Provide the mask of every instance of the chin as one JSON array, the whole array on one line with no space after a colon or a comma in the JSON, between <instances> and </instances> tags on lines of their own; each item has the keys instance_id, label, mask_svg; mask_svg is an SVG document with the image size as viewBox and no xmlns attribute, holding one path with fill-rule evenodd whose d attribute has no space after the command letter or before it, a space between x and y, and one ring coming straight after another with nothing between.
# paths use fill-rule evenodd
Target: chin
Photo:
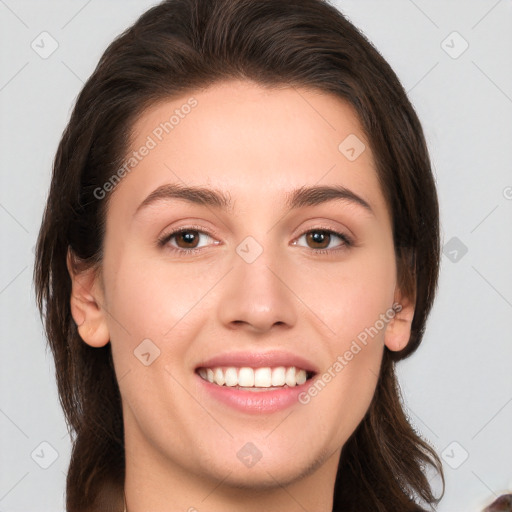
<instances>
[{"instance_id":1,"label":"chin","mask_svg":"<svg viewBox=\"0 0 512 512\"><path fill-rule=\"evenodd\" d=\"M316 457L312 457L311 449L307 448L303 457L298 457L299 451L295 444L291 454L289 450L281 456L274 452L271 457L264 455L257 461L248 459L248 466L237 458L234 462L232 458L221 461L217 461L216 468L208 467L209 476L214 480L222 481L222 485L247 491L267 490L292 484L301 480L314 473L325 463L329 456L326 450L318 453Z\"/></svg>"}]
</instances>

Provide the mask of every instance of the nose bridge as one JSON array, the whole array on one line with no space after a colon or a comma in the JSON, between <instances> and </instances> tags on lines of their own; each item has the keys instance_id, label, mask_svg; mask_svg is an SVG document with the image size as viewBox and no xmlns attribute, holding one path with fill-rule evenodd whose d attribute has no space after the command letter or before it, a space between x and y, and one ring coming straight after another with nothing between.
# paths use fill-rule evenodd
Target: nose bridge
<instances>
[{"instance_id":1,"label":"nose bridge","mask_svg":"<svg viewBox=\"0 0 512 512\"><path fill-rule=\"evenodd\" d=\"M262 297L266 297L265 300L274 301L276 295L282 295L282 281L278 278L281 266L279 263L279 248L272 246L270 241L271 237L266 237L264 245L251 236L248 236L237 246L236 251L239 259L235 259L235 272L240 276L241 282L241 286L245 282L252 293Z\"/></svg>"},{"instance_id":2,"label":"nose bridge","mask_svg":"<svg viewBox=\"0 0 512 512\"><path fill-rule=\"evenodd\" d=\"M285 284L290 272L286 272L280 253L280 248L272 245L272 233L257 235L261 242L251 235L245 237L236 247L233 262L234 267L230 274L225 296L220 309L221 321L226 324L241 323L250 325L255 329L263 331L268 329L277 324L293 325L296 320L296 311L297 305L290 290Z\"/></svg>"}]
</instances>

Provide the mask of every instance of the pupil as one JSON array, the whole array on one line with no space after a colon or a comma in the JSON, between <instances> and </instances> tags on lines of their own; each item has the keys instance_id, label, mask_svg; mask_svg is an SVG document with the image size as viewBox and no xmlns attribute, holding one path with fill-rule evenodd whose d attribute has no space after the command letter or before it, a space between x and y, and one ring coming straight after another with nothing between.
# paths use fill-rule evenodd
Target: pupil
<instances>
[{"instance_id":1,"label":"pupil","mask_svg":"<svg viewBox=\"0 0 512 512\"><path fill-rule=\"evenodd\" d=\"M182 235L181 235L184 240L186 244L193 244L195 236L192 231L187 231L189 232L183 232Z\"/></svg>"},{"instance_id":2,"label":"pupil","mask_svg":"<svg viewBox=\"0 0 512 512\"><path fill-rule=\"evenodd\" d=\"M316 244L321 244L328 240L329 234L323 231L314 231L308 235L312 242ZM185 244L193 244L195 236L191 230L186 232L182 232L181 235L182 238L185 242Z\"/></svg>"},{"instance_id":3,"label":"pupil","mask_svg":"<svg viewBox=\"0 0 512 512\"><path fill-rule=\"evenodd\" d=\"M321 231L315 231L310 234L310 238L312 238L314 243L319 244L325 243L326 240L329 235L325 232Z\"/></svg>"}]
</instances>

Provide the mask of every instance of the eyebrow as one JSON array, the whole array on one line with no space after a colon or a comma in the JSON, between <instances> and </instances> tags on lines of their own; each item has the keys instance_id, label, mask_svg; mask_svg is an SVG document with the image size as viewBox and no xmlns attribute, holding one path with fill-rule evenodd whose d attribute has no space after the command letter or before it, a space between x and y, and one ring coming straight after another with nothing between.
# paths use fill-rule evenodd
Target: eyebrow
<instances>
[{"instance_id":1,"label":"eyebrow","mask_svg":"<svg viewBox=\"0 0 512 512\"><path fill-rule=\"evenodd\" d=\"M149 194L137 208L134 215L147 206L162 201L169 201L173 199L186 201L193 204L207 206L233 212L233 203L229 195L223 191L199 186L187 186L179 184L167 184L159 187ZM286 208L291 210L309 206L313 206L336 200L346 201L364 208L370 213L375 214L368 202L347 188L340 185L332 185L330 186L304 186L286 193L284 203Z\"/></svg>"}]
</instances>

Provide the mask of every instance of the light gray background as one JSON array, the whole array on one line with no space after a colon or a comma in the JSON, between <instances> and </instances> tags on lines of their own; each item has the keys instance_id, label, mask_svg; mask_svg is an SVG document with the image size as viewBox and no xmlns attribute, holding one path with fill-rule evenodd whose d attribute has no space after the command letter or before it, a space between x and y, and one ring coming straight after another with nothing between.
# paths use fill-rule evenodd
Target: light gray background
<instances>
[{"instance_id":1,"label":"light gray background","mask_svg":"<svg viewBox=\"0 0 512 512\"><path fill-rule=\"evenodd\" d=\"M480 510L500 493L512 492L512 380L511 375L512 241L512 1L343 0L334 3L369 37L400 77L423 124L435 170L441 207L442 235L447 248L443 256L439 291L422 346L414 356L399 364L399 378L412 423L443 455L447 487L439 512L464 512ZM46 346L32 288L33 252L50 178L52 160L75 98L109 42L155 1L37 1L0 0L0 160L1 176L0 199L1 250L0 255L1 366L0 381L0 511L62 511L65 477L71 446L56 392L53 361ZM39 44L39 52L50 50L51 38L39 35L45 30L59 43L56 52L44 59L30 46ZM46 470L41 467L52 463L55 449L59 456ZM470 45L463 54L464 40Z\"/></svg>"}]
</instances>

